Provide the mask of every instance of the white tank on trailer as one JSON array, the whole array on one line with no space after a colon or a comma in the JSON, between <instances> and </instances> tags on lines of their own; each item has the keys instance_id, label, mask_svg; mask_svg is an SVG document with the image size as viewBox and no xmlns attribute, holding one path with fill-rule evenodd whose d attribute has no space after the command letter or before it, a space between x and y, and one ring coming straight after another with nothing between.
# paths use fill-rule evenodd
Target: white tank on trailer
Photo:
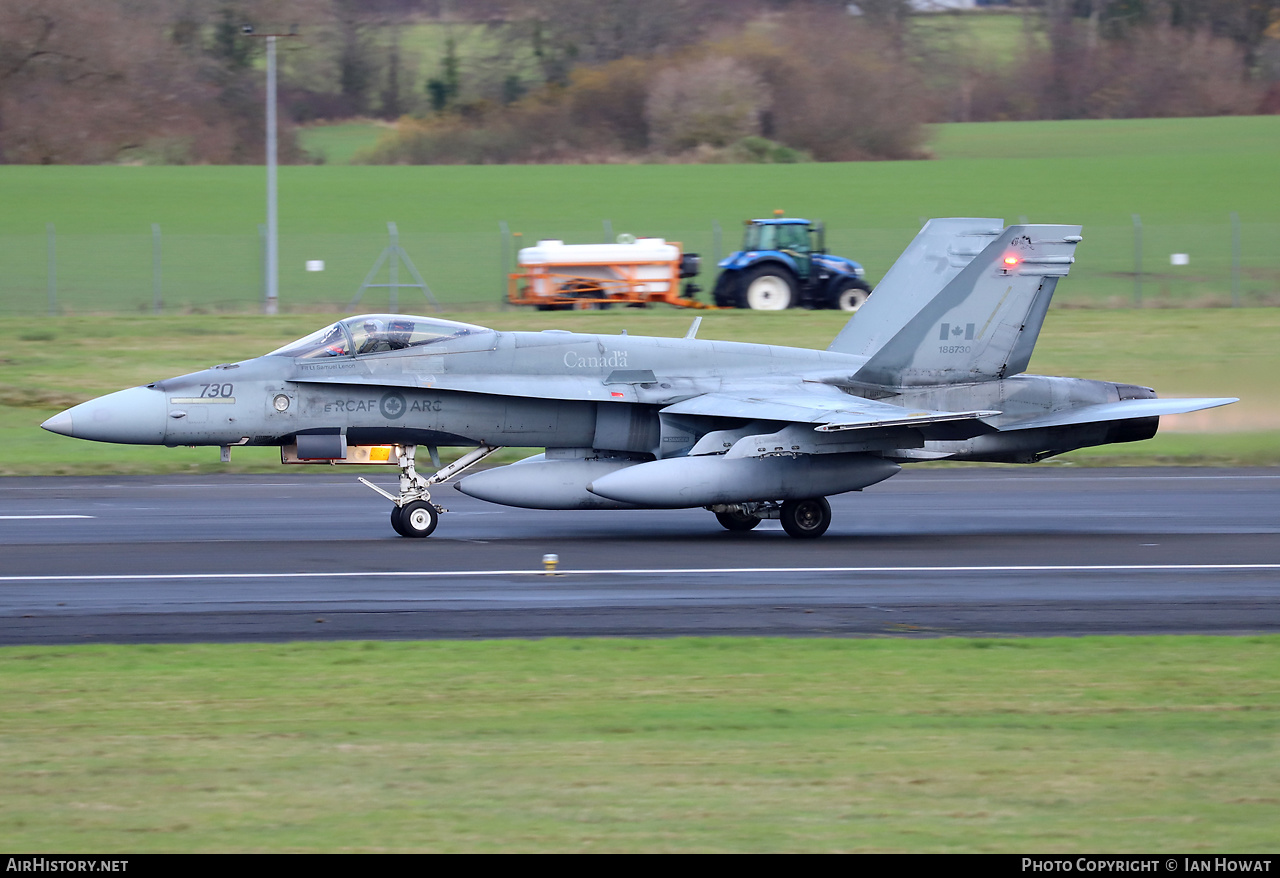
<instances>
[{"instance_id":1,"label":"white tank on trailer","mask_svg":"<svg viewBox=\"0 0 1280 878\"><path fill-rule=\"evenodd\" d=\"M522 248L519 252L518 262L522 266L549 265L596 265L604 263L643 262L669 262L679 259L681 252L679 248L666 242L664 238L639 238L629 244L566 244L561 240L550 239L539 241L535 247Z\"/></svg>"},{"instance_id":2,"label":"white tank on trailer","mask_svg":"<svg viewBox=\"0 0 1280 878\"><path fill-rule=\"evenodd\" d=\"M519 249L517 260L522 272L515 278L524 282L523 296L512 296L512 301L523 303L555 297L578 296L611 298L620 297L622 301L671 300L678 299L683 257L681 247L662 238L638 238L628 242L600 244L569 244L557 239L540 240L536 246Z\"/></svg>"}]
</instances>

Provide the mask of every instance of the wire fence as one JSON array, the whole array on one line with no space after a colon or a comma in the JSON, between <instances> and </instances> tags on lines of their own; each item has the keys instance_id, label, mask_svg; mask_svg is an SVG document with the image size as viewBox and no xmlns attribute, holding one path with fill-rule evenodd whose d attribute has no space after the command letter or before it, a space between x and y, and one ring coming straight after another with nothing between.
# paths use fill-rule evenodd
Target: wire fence
<instances>
[{"instance_id":1,"label":"wire fence","mask_svg":"<svg viewBox=\"0 0 1280 878\"><path fill-rule=\"evenodd\" d=\"M26 235L0 235L0 314L28 314L256 312L264 300L264 239L260 229L240 234L170 234L157 227L134 234L62 234L52 225ZM1146 224L1139 217L1113 225L1086 227L1071 274L1057 288L1055 307L1207 307L1280 305L1280 224L1239 222L1230 216L1215 224ZM611 241L620 233L667 238L702 256L701 298L707 300L716 275L715 261L738 248L742 226L711 221L699 228L617 229L606 219L594 227L513 229L497 223L491 233L426 233L400 227L398 242L444 310L494 310L505 302L506 274L514 269L515 251L547 237L583 244ZM385 230L365 234L280 234L280 310L344 312L367 280L374 284L362 294L359 311L383 310L390 305L387 265L371 280L369 274L390 241ZM831 228L827 230L828 251L862 262L872 283L880 278L914 236L919 227ZM431 310L421 289L398 289L398 310L410 312Z\"/></svg>"}]
</instances>

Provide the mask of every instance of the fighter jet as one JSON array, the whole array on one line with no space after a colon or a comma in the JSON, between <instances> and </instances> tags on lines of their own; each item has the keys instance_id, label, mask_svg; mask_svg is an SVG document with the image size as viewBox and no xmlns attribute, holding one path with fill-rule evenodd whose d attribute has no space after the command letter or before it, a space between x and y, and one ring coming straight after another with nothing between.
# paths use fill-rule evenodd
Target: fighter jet
<instances>
[{"instance_id":1,"label":"fighter jet","mask_svg":"<svg viewBox=\"0 0 1280 878\"><path fill-rule=\"evenodd\" d=\"M465 494L498 504L539 509L706 508L729 531L745 531L773 518L794 538L818 538L832 523L827 496L861 490L891 477L911 462L935 460L1031 463L1081 447L1148 439L1156 433L1160 417L1234 403L1234 398L1159 399L1151 388L1103 381L1024 374L1058 281L1069 272L1082 228L1070 225L1004 226L1000 219L960 218L928 222L863 306L825 350L696 339L699 317L683 339L559 331L507 332L436 318L378 313L344 319L268 354L117 392L76 406L41 424L48 431L89 440L132 444L221 446L224 461L234 445L280 446L282 462L398 465L398 492L359 479L392 502L391 525L402 537L428 537L444 511L430 491L504 446L546 448L534 457L463 477L455 486ZM455 462L441 468L436 449L441 445L474 447ZM430 476L417 472L417 450L425 445L437 470Z\"/></svg>"}]
</instances>

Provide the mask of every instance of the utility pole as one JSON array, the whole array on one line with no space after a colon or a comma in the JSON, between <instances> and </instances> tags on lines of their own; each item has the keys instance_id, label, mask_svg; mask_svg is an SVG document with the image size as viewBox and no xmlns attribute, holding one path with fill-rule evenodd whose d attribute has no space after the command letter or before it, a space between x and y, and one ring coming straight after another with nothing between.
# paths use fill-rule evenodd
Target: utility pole
<instances>
[{"instance_id":1,"label":"utility pole","mask_svg":"<svg viewBox=\"0 0 1280 878\"><path fill-rule=\"evenodd\" d=\"M267 207L265 270L266 279L265 286L264 313L271 315L278 314L278 274L279 264L278 241L277 150L277 81L276 42L278 37L297 37L296 26L287 33L256 34L252 25L243 25L242 31L246 37L265 37L267 49L266 133Z\"/></svg>"},{"instance_id":2,"label":"utility pole","mask_svg":"<svg viewBox=\"0 0 1280 878\"><path fill-rule=\"evenodd\" d=\"M269 315L278 314L278 210L277 187L277 158L276 35L268 35L267 42L266 152L267 176L267 219L268 235L267 258L267 286L264 312Z\"/></svg>"}]
</instances>

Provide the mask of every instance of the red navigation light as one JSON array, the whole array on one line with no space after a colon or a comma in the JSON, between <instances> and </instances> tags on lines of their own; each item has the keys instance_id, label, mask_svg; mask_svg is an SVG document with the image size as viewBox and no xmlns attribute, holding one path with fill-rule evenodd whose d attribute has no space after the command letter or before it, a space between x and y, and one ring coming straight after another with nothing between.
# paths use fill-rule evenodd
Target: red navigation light
<instances>
[{"instance_id":1,"label":"red navigation light","mask_svg":"<svg viewBox=\"0 0 1280 878\"><path fill-rule=\"evenodd\" d=\"M1006 256L1003 260L1004 265L1007 267L1012 267L1018 264L1019 260L1016 256Z\"/></svg>"}]
</instances>

